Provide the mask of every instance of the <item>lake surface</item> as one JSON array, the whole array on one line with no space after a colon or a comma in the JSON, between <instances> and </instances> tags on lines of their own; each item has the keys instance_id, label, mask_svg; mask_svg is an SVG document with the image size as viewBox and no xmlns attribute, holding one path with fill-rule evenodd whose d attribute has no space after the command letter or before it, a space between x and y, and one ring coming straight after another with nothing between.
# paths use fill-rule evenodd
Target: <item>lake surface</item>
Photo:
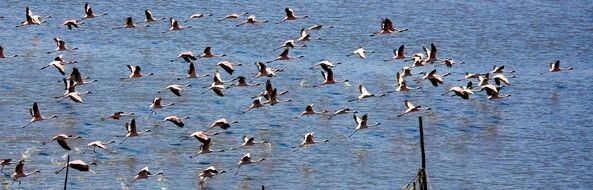
<instances>
[{"instance_id":1,"label":"lake surface","mask_svg":"<svg viewBox=\"0 0 593 190\"><path fill-rule=\"evenodd\" d=\"M593 189L593 110L593 70L590 66L593 56L593 5L587 1L455 1L441 0L397 2L337 1L255 1L243 2L208 1L90 2L96 14L108 11L108 15L88 20L76 30L58 29L63 20L82 17L84 2L64 1L41 1L29 2L8 0L0 8L0 41L6 55L19 54L17 58L0 59L0 121L0 158L26 159L25 171L41 170L40 174L24 178L21 185L15 184L14 189L62 189L64 174L54 174L65 162L65 151L54 142L41 145L59 133L79 135L84 138L70 141L71 159L96 160L99 164L89 172L70 170L69 189L120 189L143 167L148 166L153 173L163 171L164 177L138 181L132 189L196 189L198 172L212 165L229 172L207 180L204 189L259 189L263 183L268 189L398 189L412 180L421 164L417 116L423 116L428 172L431 187L435 189ZM251 97L262 91L264 87L232 88L224 91L226 97L218 97L200 87L210 85L212 78L184 79L187 64L182 61L170 62L180 52L190 50L198 54L207 46L213 46L213 52L228 54L223 58L197 59L197 74L212 74L218 61L227 60L241 64L232 77L221 70L222 78L227 81L240 75L252 77L258 72L253 62L273 60L281 52L271 51L288 39L298 38L300 28L315 24L335 27L312 32L312 40L306 47L291 49L291 56L305 56L299 59L269 63L269 67L284 69L271 82L280 90L290 91L280 99L292 101L241 114L251 103ZM414 69L414 73L436 69L439 73L452 72L442 86L434 87L427 81L417 84L412 81L417 75L407 79L411 86L421 86L422 89L352 102L346 101L358 96L358 84L363 83L370 92L378 93L395 90L395 73L411 63L399 61L382 62L392 56L392 50L405 43L408 57L435 42L440 58L452 58L466 63L449 68L431 65ZM99 81L79 87L79 91L91 90L93 94L83 97L85 105L66 100L59 104L54 97L63 94L62 76L53 68L38 70L53 60L57 53L46 54L55 48L53 37L58 37L79 50L63 53L65 60L77 60L82 75ZM466 72L483 73L491 71L493 65L503 65L516 76L501 92L513 96L499 100L487 100L485 92L478 92L468 100L440 95L453 86L465 85L466 81L458 81ZM100 120L115 111L135 112L139 130L150 129L154 132L128 139L124 144L110 144L108 150L82 154L85 145L92 141L123 140L118 135L125 135L124 123L129 120ZM179 142L182 137L209 127L211 123L222 117L240 122L221 134L213 137L212 149L228 149L222 153L212 153L189 159L201 143L193 139ZM181 21L195 13L213 12L213 16L180 23L193 28L161 34L169 28L166 20L134 29L111 29L122 25L125 17L132 16L137 23L144 20L143 9L150 9L155 17L173 17ZM352 138L348 138L356 125L351 115L298 117L307 104L314 104L317 110L334 110L349 107L369 116L369 123L381 122L380 126L358 131ZM350 79L351 87L340 84L311 88L323 81L318 68L308 68L323 59L341 63L334 68L336 80ZM216 22L227 14L248 12L269 23L234 27L246 18ZM16 27L23 19L26 5L36 14L53 16L40 26ZM60 118L35 123L24 129L20 128L31 120L27 109L37 101L43 115L57 114ZM379 31L381 19L386 17L410 31L370 37L371 33ZM243 134L271 142L271 147L259 146L227 150L240 145ZM151 100L161 96L165 104L174 102L175 106L157 111L157 115L147 120ZM126 64L142 66L143 73L153 72L154 76L122 81L129 73ZM317 139L330 140L293 152L307 132L314 132ZM247 152L255 159L266 158L265 162L241 167L239 175L233 175L238 161ZM396 117L405 110L404 99L433 110ZM283 18L286 6L309 18L274 24ZM168 115L189 116L183 128L159 121ZM169 84L191 84L179 98L164 89ZM572 71L547 73L549 62L560 59L563 67L575 67ZM367 54L367 59L345 56L360 46L376 53ZM9 188L11 179L7 175L0 180L1 188ZM15 164L4 168L11 173ZM266 79L260 78L253 83L264 83ZM68 65L65 73L70 73L73 65Z\"/></svg>"}]
</instances>

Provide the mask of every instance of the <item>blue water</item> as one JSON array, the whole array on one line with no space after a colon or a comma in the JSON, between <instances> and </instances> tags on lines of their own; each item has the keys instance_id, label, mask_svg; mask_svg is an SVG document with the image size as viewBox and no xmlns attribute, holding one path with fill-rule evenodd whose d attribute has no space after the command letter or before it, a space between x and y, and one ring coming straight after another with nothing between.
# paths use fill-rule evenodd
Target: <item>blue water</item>
<instances>
[{"instance_id":1,"label":"blue water","mask_svg":"<svg viewBox=\"0 0 593 190\"><path fill-rule=\"evenodd\" d=\"M25 170L39 169L42 173L22 179L21 189L61 189L64 176L51 173L62 166L66 152L55 143L40 145L60 133L80 135L84 138L70 141L72 159L96 160L99 165L87 173L71 170L68 186L72 189L120 189L143 167L148 166L155 173L162 170L164 177L138 181L132 189L198 189L197 176L201 170L211 165L228 172L206 182L205 189L258 189L262 184L271 189L397 189L408 183L420 167L417 116L424 117L427 164L430 185L436 189L550 189L554 188L589 189L593 188L593 134L592 130L593 70L589 65L593 57L593 6L587 1L455 1L440 0L395 2L339 1L254 1L245 2L195 1L153 1L142 3L96 1L90 3L96 13L108 12L108 15L88 20L76 30L57 29L63 20L82 17L83 3L70 1L4 1L0 7L0 40L6 55L19 54L17 58L0 59L0 121L0 158L27 159ZM280 90L289 90L288 94L280 98L294 101L241 114L251 103L250 97L260 92L263 87L233 88L225 90L225 97L218 97L211 93L202 94L202 87L211 84L211 77L190 80L184 79L187 65L181 61L170 62L179 52L190 50L198 54L207 46L213 46L213 52L228 54L223 58L198 59L197 74L213 74L215 63L225 60L243 64L232 77L222 72L223 80L229 80L240 75L251 77L257 73L253 62L273 60L279 52L271 51L288 39L297 39L300 29L314 24L332 25L336 28L312 32L313 40L304 48L291 49L290 55L301 59L269 63L270 67L284 69L271 81ZM392 56L391 50L405 43L408 57L433 42L439 47L439 56L466 62L449 69L443 66L418 67L414 72L429 71L436 67L440 73L453 72L437 89L425 81L417 85L423 89L353 102L346 101L359 95L356 85L363 83L372 92L378 93L394 90L395 73L410 62L382 62ZM516 76L502 92L513 96L499 100L487 100L485 93L479 92L468 100L440 95L450 87L467 83L457 81L466 72L489 72L493 65L503 65ZM79 50L63 53L66 60L77 60L80 71L98 82L78 87L79 91L91 90L94 94L84 97L85 105L68 100L57 104L54 96L63 94L62 76L52 68L38 70L58 55L44 53L55 49L53 37L58 37ZM272 142L272 147L257 146L187 158L198 149L199 143L193 139L179 143L181 138L199 130L205 130L212 122L221 117L239 121L225 133L213 137L212 149L227 149L239 146L243 134ZM115 111L136 112L139 130L152 129L151 133L128 139L124 144L110 144L108 150L82 154L85 144L95 140L123 140L115 135L125 135L124 120L100 120ZM157 17L173 17L182 21L191 14L213 12L213 16L187 22L191 29L163 34L168 28L166 20L147 27L114 30L130 15L137 22L143 21L146 7ZM359 131L351 138L346 138L356 125L349 114L328 120L326 116L314 116L295 119L308 104L314 104L317 110L334 110L347 107L369 114L370 123L381 122L380 126ZM321 60L342 61L334 70L336 79L349 79L352 87L339 84L315 88L305 87L323 82L318 68L308 68ZM270 22L255 26L233 27L244 19L216 22L227 14L247 12ZM28 108L37 101L44 115L57 114L59 119L35 123L25 129L20 128L30 120ZM53 16L40 26L15 28L24 18L24 6L29 6L36 15ZM407 32L371 37L384 17L389 17L398 27L409 28ZM406 99L434 109L430 112L416 113L398 118ZM162 96L165 103L174 102L176 106L157 111L156 117L146 120L151 100ZM154 76L122 81L118 78L129 76L126 64L142 66L143 72L154 72ZM315 132L316 138L331 140L292 152L307 132ZM245 153L251 153L254 159L265 158L265 162L241 167L240 175L233 175L237 162ZM183 129L159 120L169 115L190 116ZM163 89L169 84L193 84L179 98ZM274 24L282 19L286 5L298 15L309 15L306 19ZM548 62L560 59L563 67L574 67L573 71L539 74L548 70ZM373 52L364 60L345 56L359 46ZM1 188L8 188L11 181L8 176L0 179ZM15 165L9 165L6 171L11 172ZM263 78L253 82L265 83Z\"/></svg>"}]
</instances>

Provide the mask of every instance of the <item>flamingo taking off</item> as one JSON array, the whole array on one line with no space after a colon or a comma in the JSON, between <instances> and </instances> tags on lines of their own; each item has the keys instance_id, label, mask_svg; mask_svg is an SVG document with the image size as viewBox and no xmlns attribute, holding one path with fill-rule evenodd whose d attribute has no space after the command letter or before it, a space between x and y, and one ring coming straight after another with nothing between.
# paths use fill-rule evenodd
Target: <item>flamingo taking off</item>
<instances>
[{"instance_id":1,"label":"flamingo taking off","mask_svg":"<svg viewBox=\"0 0 593 190\"><path fill-rule=\"evenodd\" d=\"M129 137L134 137L138 136L143 133L152 132L150 131L152 130L148 129L143 132L139 132L137 131L136 122L134 118L128 123L127 121L125 124L125 128L126 126L127 133L125 137L120 143L121 144L126 141Z\"/></svg>"},{"instance_id":2,"label":"flamingo taking off","mask_svg":"<svg viewBox=\"0 0 593 190\"><path fill-rule=\"evenodd\" d=\"M89 77L85 78L83 78L81 73L80 72L78 68L74 67L72 70L71 74L65 79L69 80L73 80L75 85L83 85L91 83L98 81L95 79L91 81L84 81L84 79L89 79Z\"/></svg>"},{"instance_id":3,"label":"flamingo taking off","mask_svg":"<svg viewBox=\"0 0 593 190\"><path fill-rule=\"evenodd\" d=\"M93 152L96 153L96 149L97 147L101 149L105 150L107 149L107 145L110 144L117 142L113 140L111 142L105 143L101 141L95 141L88 143L83 152L83 155L87 151L89 147L91 147L93 148Z\"/></svg>"},{"instance_id":4,"label":"flamingo taking off","mask_svg":"<svg viewBox=\"0 0 593 190\"><path fill-rule=\"evenodd\" d=\"M193 63L191 62L197 60L197 57L193 55L194 54L190 51L185 51L183 52L182 52L174 59L170 61L173 62L180 58L181 58L188 63Z\"/></svg>"},{"instance_id":5,"label":"flamingo taking off","mask_svg":"<svg viewBox=\"0 0 593 190\"><path fill-rule=\"evenodd\" d=\"M380 123L375 123L374 125L370 126L368 124L368 114L363 115L362 119L355 114L354 113L353 118L357 125L355 128L355 130L349 137L353 136L358 130L380 125Z\"/></svg>"},{"instance_id":6,"label":"flamingo taking off","mask_svg":"<svg viewBox=\"0 0 593 190\"><path fill-rule=\"evenodd\" d=\"M146 179L153 175L150 172L148 167L145 167L136 174L138 175L135 175L131 182L126 185L127 188L131 187L136 181L142 179ZM155 175L165 175L161 172L160 172Z\"/></svg>"},{"instance_id":7,"label":"flamingo taking off","mask_svg":"<svg viewBox=\"0 0 593 190\"><path fill-rule=\"evenodd\" d=\"M437 74L436 68L430 72L425 74L425 76L421 79L424 80L429 80L433 86L438 87L439 84L443 84L443 80L441 76ZM448 73L444 75L442 76L444 77L449 75L452 73Z\"/></svg>"},{"instance_id":8,"label":"flamingo taking off","mask_svg":"<svg viewBox=\"0 0 593 190\"><path fill-rule=\"evenodd\" d=\"M169 107L174 105L174 103L171 103L167 105L163 105L161 104L162 98L159 97L155 98L152 102L152 103L149 107L151 110L151 112L148 117L149 119L150 117L154 112L156 115L155 110L158 109L166 107Z\"/></svg>"},{"instance_id":9,"label":"flamingo taking off","mask_svg":"<svg viewBox=\"0 0 593 190\"><path fill-rule=\"evenodd\" d=\"M155 17L154 19L152 12L147 9L146 8L144 12L145 14L145 22L149 23L150 22L154 22L158 20ZM163 18L158 19L159 20L162 20L167 19L163 17Z\"/></svg>"},{"instance_id":10,"label":"flamingo taking off","mask_svg":"<svg viewBox=\"0 0 593 190\"><path fill-rule=\"evenodd\" d=\"M93 161L89 164L88 164L81 160L73 160L66 164L59 170L53 173L58 174L62 171L67 167L69 167L75 169L79 171L90 171L90 165L95 165L96 167L97 163L94 161Z\"/></svg>"},{"instance_id":11,"label":"flamingo taking off","mask_svg":"<svg viewBox=\"0 0 593 190\"><path fill-rule=\"evenodd\" d=\"M173 17L170 17L169 19L169 23L170 27L168 31L163 32L163 34L164 34L171 31L178 31L184 29L191 28L191 26L180 26L177 20L173 19Z\"/></svg>"},{"instance_id":12,"label":"flamingo taking off","mask_svg":"<svg viewBox=\"0 0 593 190\"><path fill-rule=\"evenodd\" d=\"M248 154L244 155L238 163L237 166L237 170L235 174L236 175L238 174L239 170L240 169L242 165L246 165L260 162L265 161L265 158L262 158L258 160L254 161L252 159L250 153L246 153Z\"/></svg>"},{"instance_id":13,"label":"flamingo taking off","mask_svg":"<svg viewBox=\"0 0 593 190\"><path fill-rule=\"evenodd\" d=\"M76 85L77 86L73 80L71 78L66 84L67 88L67 92L62 96L61 97L63 98L57 101L58 103L64 100L64 99L69 98L75 102L78 103L84 103L82 99L81 95L85 95L92 94L92 92L91 91L87 91L83 93L77 92L75 89ZM58 96L54 98L60 98L60 96Z\"/></svg>"},{"instance_id":14,"label":"flamingo taking off","mask_svg":"<svg viewBox=\"0 0 593 190\"><path fill-rule=\"evenodd\" d=\"M224 150L211 150L210 148L212 139L208 137L208 136L205 132L199 131L194 133L191 136L195 137L198 140L203 144L201 145L200 146L200 150L196 154L189 156L191 160L192 159L201 154L205 154L215 152L224 152Z\"/></svg>"},{"instance_id":15,"label":"flamingo taking off","mask_svg":"<svg viewBox=\"0 0 593 190\"><path fill-rule=\"evenodd\" d=\"M11 179L13 180L10 186L11 188L14 183L14 182L18 182L20 186L21 182L19 179L22 178L41 172L39 170L35 170L31 172L26 173L24 172L25 160L20 160L17 165L15 169L15 172L11 175Z\"/></svg>"},{"instance_id":16,"label":"flamingo taking off","mask_svg":"<svg viewBox=\"0 0 593 190\"><path fill-rule=\"evenodd\" d=\"M82 138L79 136L67 135L63 134L59 134L55 136L54 136L50 142L57 141L60 146L64 149L69 151L72 150L68 144L67 141L69 139L78 139ZM47 143L42 143L45 144Z\"/></svg>"},{"instance_id":17,"label":"flamingo taking off","mask_svg":"<svg viewBox=\"0 0 593 190\"><path fill-rule=\"evenodd\" d=\"M26 15L26 20L20 23L22 24L16 27L22 26L35 25L40 25L42 21L42 17L38 15L33 15L33 14L29 7L27 6L25 11ZM44 20L43 22L45 22Z\"/></svg>"},{"instance_id":18,"label":"flamingo taking off","mask_svg":"<svg viewBox=\"0 0 593 190\"><path fill-rule=\"evenodd\" d=\"M8 176L9 175L11 175L6 173L3 170L4 167L14 163L10 162L13 160L11 159L0 159L0 172Z\"/></svg>"},{"instance_id":19,"label":"flamingo taking off","mask_svg":"<svg viewBox=\"0 0 593 190\"><path fill-rule=\"evenodd\" d=\"M40 121L53 118L57 118L58 117L57 115L53 115L47 118L46 118L42 116L38 106L37 103L38 102L34 102L32 106L33 107L29 109L29 112L32 117L31 121L26 125L22 127L24 128L31 124L31 123Z\"/></svg>"},{"instance_id":20,"label":"flamingo taking off","mask_svg":"<svg viewBox=\"0 0 593 190\"><path fill-rule=\"evenodd\" d=\"M410 113L417 112L423 110L431 110L431 108L422 108L421 105L417 106L414 106L409 100L405 100L405 102L404 102L407 109L401 114L396 117L400 117Z\"/></svg>"},{"instance_id":21,"label":"flamingo taking off","mask_svg":"<svg viewBox=\"0 0 593 190\"><path fill-rule=\"evenodd\" d=\"M203 185L206 179L208 178L212 179L212 177L219 174L226 173L224 170L219 172L214 166L211 166L200 172L199 176L198 174L199 180L199 185Z\"/></svg>"},{"instance_id":22,"label":"flamingo taking off","mask_svg":"<svg viewBox=\"0 0 593 190\"><path fill-rule=\"evenodd\" d=\"M253 100L252 105L251 103L250 107L245 111L241 113L244 114L249 111L253 109L258 109L262 107L264 107L264 106L261 102L261 97L257 97L259 98Z\"/></svg>"}]
</instances>

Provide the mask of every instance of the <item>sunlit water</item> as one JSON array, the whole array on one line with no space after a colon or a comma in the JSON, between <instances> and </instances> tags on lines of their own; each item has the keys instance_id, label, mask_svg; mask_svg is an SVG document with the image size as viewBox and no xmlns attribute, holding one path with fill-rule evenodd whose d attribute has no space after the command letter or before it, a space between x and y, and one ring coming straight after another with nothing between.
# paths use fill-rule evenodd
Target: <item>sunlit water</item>
<instances>
[{"instance_id":1,"label":"sunlit water","mask_svg":"<svg viewBox=\"0 0 593 190\"><path fill-rule=\"evenodd\" d=\"M0 42L7 55L18 54L18 58L0 59L0 120L3 121L0 134L0 158L27 159L26 170L40 169L40 174L22 179L22 184L13 187L25 189L62 189L64 174L53 174L64 165L66 152L55 143L41 145L59 133L81 135L83 139L70 141L72 159L97 160L99 165L90 172L70 171L69 187L73 189L120 189L143 167L148 166L154 173L161 171L166 174L160 181L155 177L135 183L134 189L197 189L197 174L211 164L228 172L206 182L204 189L259 189L263 183L269 189L396 189L408 184L420 166L420 155L417 116L424 115L428 173L431 186L437 189L477 189L554 188L591 189L593 182L593 139L592 124L593 80L592 75L593 7L586 1L429 1L405 2L325 1L283 2L254 0L247 2L177 2L159 1L143 3L90 2L96 13L108 12L107 16L93 18L74 30L56 29L65 19L82 17L83 2L60 1L26 2L5 0L0 8ZM243 64L232 77L222 72L225 81L241 75L251 78L256 72L254 62L274 59L280 53L271 51L286 40L297 38L300 29L314 24L332 25L336 28L312 32L313 40L304 48L291 49L291 56L304 55L301 59L271 63L270 67L284 69L271 81L280 90L290 90L287 95L280 98L294 101L241 114L251 103L250 97L261 91L263 87L235 88L225 90L225 97L217 97L201 88L211 83L211 77L189 80L183 79L188 66L181 61L170 62L179 52L190 50L197 54L207 46L213 46L213 52L228 54L225 58L198 59L197 63L198 74L211 74L217 62L225 60ZM405 44L409 55L420 52L432 42L438 45L440 58L452 58L466 63L449 69L443 66L418 67L414 72L429 71L435 67L441 73L452 72L453 76L445 78L445 85L435 88L426 81L419 84L423 89L348 103L358 95L357 85L363 82L372 93L394 90L395 73L410 62L382 62L392 56L391 50ZM59 104L54 97L63 94L62 76L53 69L39 70L58 54L45 52L55 49L52 37L59 37L80 50L63 53L66 59L77 60L79 71L99 82L79 87L79 91L91 90L94 94L84 97L85 105L68 100ZM493 65L504 65L516 75L502 92L513 96L491 102L482 91L468 100L440 95L450 87L466 83L457 81L466 72L489 72ZM179 143L181 137L206 128L220 117L240 121L222 134L213 137L212 149L227 149L239 146L243 134L272 142L271 147L257 146L188 158L198 150L199 143L193 139ZM128 139L124 144L110 144L108 150L82 154L85 144L95 140L123 140L115 135L125 135L124 120L103 120L99 119L119 110L137 113L139 130L152 129L151 133ZM111 29L123 25L124 18L132 15L137 23L143 21L146 7L157 17L174 17L181 21L193 13L213 12L213 16L187 22L191 29L163 34L168 27L165 21L134 29ZM359 131L351 138L346 138L356 127L351 115L341 115L330 120L325 116L297 117L307 104L314 104L317 110L334 110L347 107L369 114L370 123L381 122L380 126ZM323 82L318 68L308 68L321 60L342 61L334 70L336 79L349 79L352 87L339 84L315 88L306 88ZM248 12L270 23L233 27L244 19L216 22L228 13ZM15 28L24 18L24 7L29 5L35 14L53 16L40 26ZM37 101L44 115L57 114L59 119L35 123L25 129L20 128L30 120L28 108ZM371 33L379 30L380 20L388 16L398 27L409 28L408 32L371 37ZM430 112L396 117L404 108L405 99L434 109ZM318 139L330 139L329 143L318 144L293 152L306 132L314 132ZM153 97L162 97L165 103L174 102L176 106L157 111L156 117L146 120ZM119 79L128 75L127 64L142 66L144 73L153 72L155 76L123 81ZM254 159L265 158L264 162L242 167L239 175L233 175L237 162L244 153L251 153ZM168 115L190 116L184 128L158 121ZM547 71L549 61L560 59L564 67L575 67L574 71L540 74ZM309 15L307 19L274 24L282 19L286 5L298 15ZM163 88L171 84L193 84L178 98ZM359 46L373 52L364 60L345 56ZM11 181L7 175L0 183L6 189ZM12 172L13 164L5 169ZM265 83L263 78L253 82Z\"/></svg>"}]
</instances>

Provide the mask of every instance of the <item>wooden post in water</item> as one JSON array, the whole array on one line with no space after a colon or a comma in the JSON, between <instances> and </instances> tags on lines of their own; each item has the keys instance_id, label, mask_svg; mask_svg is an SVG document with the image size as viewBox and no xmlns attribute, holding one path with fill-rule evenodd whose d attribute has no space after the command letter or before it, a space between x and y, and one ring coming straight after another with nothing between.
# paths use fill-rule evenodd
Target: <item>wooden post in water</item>
<instances>
[{"instance_id":1,"label":"wooden post in water","mask_svg":"<svg viewBox=\"0 0 593 190\"><path fill-rule=\"evenodd\" d=\"M68 177L69 167L69 163L70 157L68 153L67 157L66 170L64 185L64 190L68 189L67 188Z\"/></svg>"},{"instance_id":2,"label":"wooden post in water","mask_svg":"<svg viewBox=\"0 0 593 190\"><path fill-rule=\"evenodd\" d=\"M421 155L422 163L421 168L419 172L419 176L420 188L422 190L428 190L427 182L427 178L425 170L426 170L426 162L425 155L424 142L424 138L422 118L423 117L419 116L419 123L420 141Z\"/></svg>"}]
</instances>

